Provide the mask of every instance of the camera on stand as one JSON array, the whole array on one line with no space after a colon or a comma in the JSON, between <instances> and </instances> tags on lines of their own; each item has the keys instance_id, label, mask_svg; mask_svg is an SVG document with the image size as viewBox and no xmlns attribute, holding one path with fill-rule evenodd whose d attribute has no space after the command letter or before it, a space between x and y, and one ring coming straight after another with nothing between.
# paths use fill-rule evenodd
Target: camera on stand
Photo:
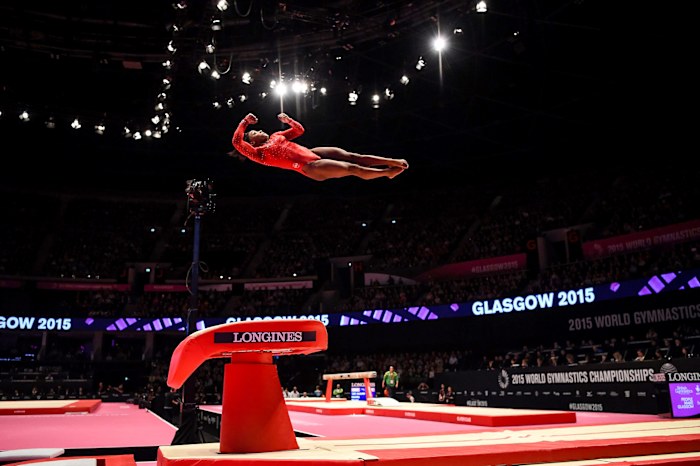
<instances>
[{"instance_id":1,"label":"camera on stand","mask_svg":"<svg viewBox=\"0 0 700 466\"><path fill-rule=\"evenodd\" d=\"M191 180L187 180L186 192L187 198L187 208L191 215L202 215L206 213L214 213L216 206L216 195L213 188L213 183L210 179L204 180L199 180L193 179Z\"/></svg>"}]
</instances>

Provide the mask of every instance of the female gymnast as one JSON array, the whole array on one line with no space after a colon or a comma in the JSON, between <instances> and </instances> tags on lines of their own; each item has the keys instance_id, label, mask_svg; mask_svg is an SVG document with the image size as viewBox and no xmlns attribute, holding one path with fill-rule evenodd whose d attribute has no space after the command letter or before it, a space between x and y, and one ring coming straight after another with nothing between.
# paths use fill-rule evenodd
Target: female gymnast
<instances>
[{"instance_id":1,"label":"female gymnast","mask_svg":"<svg viewBox=\"0 0 700 466\"><path fill-rule=\"evenodd\" d=\"M406 159L397 159L353 153L337 147L318 147L310 149L291 141L304 133L304 127L283 112L277 116L280 121L290 126L290 128L269 135L263 131L257 130L246 131L248 125L258 123L258 118L250 112L239 124L232 138L232 145L241 154L249 159L261 164L296 171L312 179L319 181L350 176L355 176L366 180L384 177L393 178L409 167Z\"/></svg>"}]
</instances>

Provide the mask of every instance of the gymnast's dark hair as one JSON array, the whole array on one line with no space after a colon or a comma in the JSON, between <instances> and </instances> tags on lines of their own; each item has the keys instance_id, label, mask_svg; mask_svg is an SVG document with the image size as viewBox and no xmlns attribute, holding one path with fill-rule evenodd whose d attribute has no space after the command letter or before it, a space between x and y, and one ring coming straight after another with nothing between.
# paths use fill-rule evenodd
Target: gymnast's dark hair
<instances>
[{"instance_id":1,"label":"gymnast's dark hair","mask_svg":"<svg viewBox=\"0 0 700 466\"><path fill-rule=\"evenodd\" d=\"M249 132L245 132L243 136L243 141L250 143L249 134Z\"/></svg>"}]
</instances>

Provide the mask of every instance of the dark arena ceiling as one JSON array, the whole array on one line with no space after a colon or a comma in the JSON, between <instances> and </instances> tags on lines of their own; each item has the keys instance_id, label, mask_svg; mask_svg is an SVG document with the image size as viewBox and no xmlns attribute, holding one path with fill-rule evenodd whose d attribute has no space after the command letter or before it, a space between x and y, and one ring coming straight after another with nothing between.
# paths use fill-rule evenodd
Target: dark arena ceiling
<instances>
[{"instance_id":1,"label":"dark arena ceiling","mask_svg":"<svg viewBox=\"0 0 700 466\"><path fill-rule=\"evenodd\" d=\"M391 182L393 186L413 187L436 183L468 183L504 175L524 180L550 170L576 170L581 167L635 159L641 150L660 150L667 142L657 134L658 116L669 108L668 95L678 91L666 73L680 66L665 57L673 26L661 27L655 13L645 6L632 10L627 3L580 0L488 0L486 13L479 13L475 1L290 1L230 0L223 11L212 1L113 0L95 1L6 0L0 3L0 132L6 144L5 160L13 159L8 182L40 182L47 186L88 186L169 191L181 189L187 178L209 177L219 181L221 190L248 195L263 191L315 189L315 184L295 174L226 157L234 127L248 111L260 116L259 128L274 131L282 127L275 117L281 110L303 123L307 131L298 142L308 146L335 145L360 152L408 158L412 168ZM280 98L270 88L270 80L307 82L307 91ZM439 34L447 39L449 47L438 54L430 43ZM369 188L372 183L342 180L332 186ZM140 140L122 135L125 126L142 135ZM359 97L353 106L347 99L351 90ZM25 110L31 118L27 123L18 117ZM370 97L375 93L380 96L375 109ZM660 127L676 127L666 117ZM83 127L70 128L76 117ZM104 124L104 135L94 130ZM422 57L424 68L415 67Z\"/></svg>"}]
</instances>

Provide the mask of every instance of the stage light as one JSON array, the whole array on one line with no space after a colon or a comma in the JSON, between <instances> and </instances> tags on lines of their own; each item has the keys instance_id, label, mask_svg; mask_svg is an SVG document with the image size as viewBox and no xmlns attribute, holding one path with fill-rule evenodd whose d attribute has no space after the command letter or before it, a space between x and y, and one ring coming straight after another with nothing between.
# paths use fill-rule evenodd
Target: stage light
<instances>
[{"instance_id":1,"label":"stage light","mask_svg":"<svg viewBox=\"0 0 700 466\"><path fill-rule=\"evenodd\" d=\"M326 95L327 93L327 89L325 87L321 87L320 89L320 93L323 95Z\"/></svg>"},{"instance_id":2,"label":"stage light","mask_svg":"<svg viewBox=\"0 0 700 466\"><path fill-rule=\"evenodd\" d=\"M278 96L282 96L286 95L287 91L287 87L285 83L281 82L274 87L274 91Z\"/></svg>"},{"instance_id":3,"label":"stage light","mask_svg":"<svg viewBox=\"0 0 700 466\"><path fill-rule=\"evenodd\" d=\"M26 111L22 111L19 115L19 119L22 121L26 122L30 121L30 117L29 113L25 110Z\"/></svg>"},{"instance_id":4,"label":"stage light","mask_svg":"<svg viewBox=\"0 0 700 466\"><path fill-rule=\"evenodd\" d=\"M54 129L56 126L55 120L53 116L50 116L46 121L45 123L46 127L50 129Z\"/></svg>"},{"instance_id":5,"label":"stage light","mask_svg":"<svg viewBox=\"0 0 700 466\"><path fill-rule=\"evenodd\" d=\"M132 137L133 137L134 140L141 140L142 138L141 132L137 131L135 132L134 132Z\"/></svg>"},{"instance_id":6,"label":"stage light","mask_svg":"<svg viewBox=\"0 0 700 466\"><path fill-rule=\"evenodd\" d=\"M378 94L374 94L371 98L372 103L372 107L376 109L377 108L379 108L380 97Z\"/></svg>"},{"instance_id":7,"label":"stage light","mask_svg":"<svg viewBox=\"0 0 700 466\"><path fill-rule=\"evenodd\" d=\"M357 101L359 96L358 96L357 92L353 91L350 91L348 95L348 100L351 106L352 105L356 105Z\"/></svg>"},{"instance_id":8,"label":"stage light","mask_svg":"<svg viewBox=\"0 0 700 466\"><path fill-rule=\"evenodd\" d=\"M132 137L132 133L129 127L125 126L122 131L123 136L127 138L128 138Z\"/></svg>"},{"instance_id":9,"label":"stage light","mask_svg":"<svg viewBox=\"0 0 700 466\"><path fill-rule=\"evenodd\" d=\"M297 94L302 93L306 93L308 89L308 87L307 83L303 82L304 81L295 80L292 85L292 91Z\"/></svg>"},{"instance_id":10,"label":"stage light","mask_svg":"<svg viewBox=\"0 0 700 466\"><path fill-rule=\"evenodd\" d=\"M174 45L173 41L172 40L168 42L167 49L170 53L174 53L178 50L177 49Z\"/></svg>"},{"instance_id":11,"label":"stage light","mask_svg":"<svg viewBox=\"0 0 700 466\"><path fill-rule=\"evenodd\" d=\"M156 115L151 118L152 123L157 125L160 121L160 117L157 115Z\"/></svg>"},{"instance_id":12,"label":"stage light","mask_svg":"<svg viewBox=\"0 0 700 466\"><path fill-rule=\"evenodd\" d=\"M487 6L486 1L482 0L477 3L476 8L477 13L486 13L487 11Z\"/></svg>"},{"instance_id":13,"label":"stage light","mask_svg":"<svg viewBox=\"0 0 700 466\"><path fill-rule=\"evenodd\" d=\"M162 64L163 67L167 69L172 69L172 66L173 64L171 60L167 59Z\"/></svg>"},{"instance_id":14,"label":"stage light","mask_svg":"<svg viewBox=\"0 0 700 466\"><path fill-rule=\"evenodd\" d=\"M211 20L211 29L215 31L218 31L222 29L222 23L220 19L216 18Z\"/></svg>"},{"instance_id":15,"label":"stage light","mask_svg":"<svg viewBox=\"0 0 700 466\"><path fill-rule=\"evenodd\" d=\"M184 0L181 0L172 4L172 7L177 10L183 10L187 8L188 7L188 3Z\"/></svg>"},{"instance_id":16,"label":"stage light","mask_svg":"<svg viewBox=\"0 0 700 466\"><path fill-rule=\"evenodd\" d=\"M210 68L209 64L204 60L202 60L198 65L198 70L201 74L202 73Z\"/></svg>"},{"instance_id":17,"label":"stage light","mask_svg":"<svg viewBox=\"0 0 700 466\"><path fill-rule=\"evenodd\" d=\"M244 72L241 79L243 83L250 85L252 81L253 80L252 77L249 72Z\"/></svg>"},{"instance_id":18,"label":"stage light","mask_svg":"<svg viewBox=\"0 0 700 466\"><path fill-rule=\"evenodd\" d=\"M216 5L217 9L218 9L221 11L225 11L228 9L229 5L229 3L225 0L219 0Z\"/></svg>"},{"instance_id":19,"label":"stage light","mask_svg":"<svg viewBox=\"0 0 700 466\"><path fill-rule=\"evenodd\" d=\"M212 103L213 108L217 110L220 110L222 107L221 103L217 101L216 101Z\"/></svg>"},{"instance_id":20,"label":"stage light","mask_svg":"<svg viewBox=\"0 0 700 466\"><path fill-rule=\"evenodd\" d=\"M226 103L229 108L233 108L235 104L235 102L233 98L228 98L226 102Z\"/></svg>"},{"instance_id":21,"label":"stage light","mask_svg":"<svg viewBox=\"0 0 700 466\"><path fill-rule=\"evenodd\" d=\"M463 29L459 27L455 27L453 30L453 34L456 35L461 35L463 33Z\"/></svg>"},{"instance_id":22,"label":"stage light","mask_svg":"<svg viewBox=\"0 0 700 466\"><path fill-rule=\"evenodd\" d=\"M403 75L400 79L400 83L404 85L407 85L410 81L409 77L405 75Z\"/></svg>"},{"instance_id":23,"label":"stage light","mask_svg":"<svg viewBox=\"0 0 700 466\"><path fill-rule=\"evenodd\" d=\"M416 64L415 68L420 71L421 70L425 67L426 63L423 57L419 57L419 58Z\"/></svg>"},{"instance_id":24,"label":"stage light","mask_svg":"<svg viewBox=\"0 0 700 466\"><path fill-rule=\"evenodd\" d=\"M145 130L144 135L145 136L147 137L151 137L152 135L152 131L150 129L146 129L148 130Z\"/></svg>"},{"instance_id":25,"label":"stage light","mask_svg":"<svg viewBox=\"0 0 700 466\"><path fill-rule=\"evenodd\" d=\"M78 118L76 117L71 123L71 127L76 130L81 128L82 126Z\"/></svg>"},{"instance_id":26,"label":"stage light","mask_svg":"<svg viewBox=\"0 0 700 466\"><path fill-rule=\"evenodd\" d=\"M446 48L447 44L446 40L442 37L438 36L433 42L433 46L436 51L440 52Z\"/></svg>"},{"instance_id":27,"label":"stage light","mask_svg":"<svg viewBox=\"0 0 700 466\"><path fill-rule=\"evenodd\" d=\"M205 49L206 53L210 54L214 53L216 49L215 45L212 40L212 42L211 42L205 46Z\"/></svg>"},{"instance_id":28,"label":"stage light","mask_svg":"<svg viewBox=\"0 0 700 466\"><path fill-rule=\"evenodd\" d=\"M388 100L392 100L394 97L394 92L390 88L386 88L384 92L385 99Z\"/></svg>"},{"instance_id":29,"label":"stage light","mask_svg":"<svg viewBox=\"0 0 700 466\"><path fill-rule=\"evenodd\" d=\"M247 95L243 94L240 94L238 97L238 98L241 103L246 101L248 99Z\"/></svg>"},{"instance_id":30,"label":"stage light","mask_svg":"<svg viewBox=\"0 0 700 466\"><path fill-rule=\"evenodd\" d=\"M95 133L99 135L103 135L105 131L106 128L104 124L100 123L94 126Z\"/></svg>"},{"instance_id":31,"label":"stage light","mask_svg":"<svg viewBox=\"0 0 700 466\"><path fill-rule=\"evenodd\" d=\"M210 75L212 78L217 80L221 78L221 77L220 73L216 70L213 70Z\"/></svg>"}]
</instances>

